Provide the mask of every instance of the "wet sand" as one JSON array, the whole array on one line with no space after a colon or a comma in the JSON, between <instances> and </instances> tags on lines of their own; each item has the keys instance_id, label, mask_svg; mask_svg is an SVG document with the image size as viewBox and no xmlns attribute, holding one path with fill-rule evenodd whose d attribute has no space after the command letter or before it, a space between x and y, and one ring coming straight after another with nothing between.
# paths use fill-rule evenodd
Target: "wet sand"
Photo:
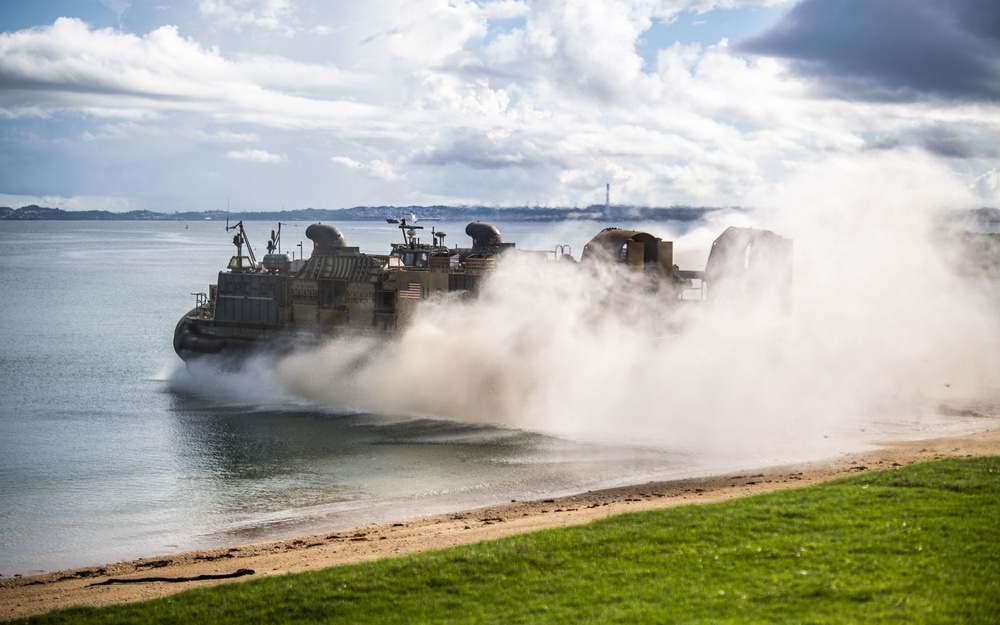
<instances>
[{"instance_id":1,"label":"wet sand","mask_svg":"<svg viewBox=\"0 0 1000 625\"><path fill-rule=\"evenodd\" d=\"M889 443L878 448L811 463L750 469L717 476L648 483L535 501L520 501L462 512L370 525L273 542L192 552L26 577L0 578L0 619L5 620L72 606L103 606L164 596L195 587L317 569L478 542L546 528L574 525L625 512L719 501L808 485L849 475L942 458L1000 455L1000 426L988 430L955 437ZM241 569L252 569L254 574L233 579L174 582L155 581L121 584L93 585L107 580L150 577L185 578L231 574Z\"/></svg>"}]
</instances>

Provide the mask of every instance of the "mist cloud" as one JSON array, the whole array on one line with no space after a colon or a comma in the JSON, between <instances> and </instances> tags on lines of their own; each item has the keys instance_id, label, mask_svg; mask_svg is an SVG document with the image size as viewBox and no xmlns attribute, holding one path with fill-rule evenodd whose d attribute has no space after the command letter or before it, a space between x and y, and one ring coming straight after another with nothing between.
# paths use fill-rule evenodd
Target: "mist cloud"
<instances>
[{"instance_id":1,"label":"mist cloud","mask_svg":"<svg viewBox=\"0 0 1000 625\"><path fill-rule=\"evenodd\" d=\"M801 216L796 189L786 189L780 210L725 215L679 235L651 225L663 239L673 240L683 268L702 269L712 240L731 222L772 228L795 239L794 306L789 315L767 306L703 306L701 301L674 311L661 295L647 292L617 268L555 263L543 266L508 258L476 300L448 299L428 303L406 331L395 341L339 339L316 351L292 356L279 365L279 376L291 392L328 405L505 425L572 437L644 443L720 459L787 459L841 452L898 435L919 436L949 422L940 407L956 412L993 391L1000 368L1000 323L994 313L997 296L958 276L949 261L950 239L935 228L934 196L924 196L938 181L913 178L902 158L888 168L871 158L862 163L831 163L824 171L802 176L802 189L813 203L808 219ZM870 178L886 185L878 197L842 191L852 185L871 190ZM814 174L842 192L818 197Z\"/></svg>"}]
</instances>

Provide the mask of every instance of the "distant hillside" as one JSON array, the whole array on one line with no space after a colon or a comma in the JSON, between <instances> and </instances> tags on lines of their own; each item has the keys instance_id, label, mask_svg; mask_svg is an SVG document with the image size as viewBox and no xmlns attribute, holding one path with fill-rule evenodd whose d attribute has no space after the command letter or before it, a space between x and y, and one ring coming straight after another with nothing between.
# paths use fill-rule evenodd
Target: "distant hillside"
<instances>
[{"instance_id":1,"label":"distant hillside","mask_svg":"<svg viewBox=\"0 0 1000 625\"><path fill-rule=\"evenodd\" d=\"M470 205L466 206L362 206L338 209L323 209L309 208L293 210L258 212L193 211L169 213L158 213L144 210L119 213L104 211L69 211L31 205L16 209L0 206L0 220L42 220L163 221L238 220L255 221L377 221L389 218L409 217L412 212L419 220L446 220L450 221L479 220L554 222L572 220L590 220L606 222L639 221L695 221L722 208L681 206L653 207L618 205L594 205L584 208L490 207ZM1000 209L984 207L964 210L941 210L939 217L942 226L973 231L1000 231Z\"/></svg>"},{"instance_id":2,"label":"distant hillside","mask_svg":"<svg viewBox=\"0 0 1000 625\"><path fill-rule=\"evenodd\" d=\"M996 231L1000 225L1000 209L983 207L984 208L971 209L947 214L943 217L942 222L949 225L963 229L973 231Z\"/></svg>"},{"instance_id":3,"label":"distant hillside","mask_svg":"<svg viewBox=\"0 0 1000 625\"><path fill-rule=\"evenodd\" d=\"M122 221L195 221L208 219L238 221L365 221L407 217L412 213L420 219L459 220L468 219L545 222L584 219L602 221L647 220L693 221L719 208L678 206L670 207L645 207L614 205L596 205L583 208L486 207L482 206L363 206L339 209L305 209L261 212L196 211L172 213L159 213L148 211L133 211L122 213L103 211L69 211L32 205L16 209L0 206L0 220L89 220Z\"/></svg>"}]
</instances>

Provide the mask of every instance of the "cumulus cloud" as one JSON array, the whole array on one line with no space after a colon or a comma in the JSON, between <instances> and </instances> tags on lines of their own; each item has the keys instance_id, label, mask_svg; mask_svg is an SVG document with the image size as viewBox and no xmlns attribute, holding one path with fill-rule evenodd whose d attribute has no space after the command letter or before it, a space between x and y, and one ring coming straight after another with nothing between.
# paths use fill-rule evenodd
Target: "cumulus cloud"
<instances>
[{"instance_id":1,"label":"cumulus cloud","mask_svg":"<svg viewBox=\"0 0 1000 625\"><path fill-rule=\"evenodd\" d=\"M283 27L291 11L291 3L287 0L198 0L198 8L204 17L221 25L238 31L249 24L269 29L278 29Z\"/></svg>"},{"instance_id":2,"label":"cumulus cloud","mask_svg":"<svg viewBox=\"0 0 1000 625\"><path fill-rule=\"evenodd\" d=\"M0 35L0 80L5 87L0 93L0 105L17 107L26 99L41 103L55 102L61 98L50 95L53 90L64 97L72 92L80 95L80 104L118 97L126 99L142 96L162 99L194 93L202 84L192 79L191 67L199 66L201 76L219 78L225 64L216 52L204 50L192 41L181 38L175 28L166 25L142 37L120 33L112 29L91 30L82 20L61 17L51 27Z\"/></svg>"},{"instance_id":3,"label":"cumulus cloud","mask_svg":"<svg viewBox=\"0 0 1000 625\"><path fill-rule=\"evenodd\" d=\"M330 91L350 80L332 68L267 57L242 56L235 60L225 59L217 48L206 48L180 35L175 26L163 26L142 37L108 29L92 30L80 20L61 18L47 28L0 35L0 107L15 114L26 109L31 111L78 110L97 115L140 117L186 112L282 127L297 126L334 125L364 116L366 107L339 99ZM310 89L311 97L290 93L295 88Z\"/></svg>"},{"instance_id":4,"label":"cumulus cloud","mask_svg":"<svg viewBox=\"0 0 1000 625\"><path fill-rule=\"evenodd\" d=\"M995 201L1000 197L1000 168L993 168L976 179L973 185L975 191L979 197Z\"/></svg>"},{"instance_id":5,"label":"cumulus cloud","mask_svg":"<svg viewBox=\"0 0 1000 625\"><path fill-rule=\"evenodd\" d=\"M497 61L506 63L505 72L528 74L523 77L538 82L541 88L568 90L572 96L605 101L615 100L632 92L630 84L639 78L644 60L635 52L635 41L652 23L652 12L641 4L621 0L599 3L584 3L559 0L537 3L524 26L499 39L488 52Z\"/></svg>"},{"instance_id":6,"label":"cumulus cloud","mask_svg":"<svg viewBox=\"0 0 1000 625\"><path fill-rule=\"evenodd\" d=\"M286 163L289 161L284 154L275 154L262 150L248 148L240 151L230 151L225 154L226 159L275 164Z\"/></svg>"},{"instance_id":7,"label":"cumulus cloud","mask_svg":"<svg viewBox=\"0 0 1000 625\"><path fill-rule=\"evenodd\" d=\"M399 172L397 168L390 163L382 159L375 159L367 163L363 163L349 157L343 156L335 156L330 159L334 164L360 171L366 174L369 178L386 181L397 181L406 179L406 175Z\"/></svg>"},{"instance_id":8,"label":"cumulus cloud","mask_svg":"<svg viewBox=\"0 0 1000 625\"><path fill-rule=\"evenodd\" d=\"M405 174L400 174L392 164L382 159L374 159L369 165L369 171L373 177L383 180L392 181L402 180L406 178Z\"/></svg>"},{"instance_id":9,"label":"cumulus cloud","mask_svg":"<svg viewBox=\"0 0 1000 625\"><path fill-rule=\"evenodd\" d=\"M414 161L436 165L443 165L451 163L459 163L477 169L493 169L513 166L530 167L537 163L539 148L519 137L513 137L507 133L487 133L483 134L461 133L460 136L450 138L440 146L433 147L425 153L415 157Z\"/></svg>"},{"instance_id":10,"label":"cumulus cloud","mask_svg":"<svg viewBox=\"0 0 1000 625\"><path fill-rule=\"evenodd\" d=\"M929 96L992 102L1000 95L1000 4L992 0L803 0L790 11L784 20L771 30L741 42L738 50L789 59L797 74L817 80L827 92L841 97L880 100L906 100Z\"/></svg>"},{"instance_id":11,"label":"cumulus cloud","mask_svg":"<svg viewBox=\"0 0 1000 625\"><path fill-rule=\"evenodd\" d=\"M344 156L335 156L330 158L332 162L346 167L362 167L363 164L352 158Z\"/></svg>"},{"instance_id":12,"label":"cumulus cloud","mask_svg":"<svg viewBox=\"0 0 1000 625\"><path fill-rule=\"evenodd\" d=\"M690 11L711 22L721 10L774 4L780 0L615 0L605 3L558 0L375 0L363 3L324 3L313 0L207 0L197 3L132 0L117 29L96 29L72 19L0 36L0 119L25 131L0 134L0 153L55 149L92 182L95 158L109 171L135 167L134 153L151 163L143 189L153 188L181 163L214 163L221 143L268 146L268 153L294 156L296 168L261 168L261 204L307 205L326 192L348 205L432 202L573 205L603 200L604 183L611 182L619 203L742 205L766 188L831 155L896 152L913 159L916 145L966 188L996 165L1000 115L990 102L873 97L875 86L885 93L917 93L906 65L876 64L850 74L862 62L836 46L851 19L830 20L831 33L809 48L806 27L838 7L860 18L857 37L878 38L870 25L876 9L844 0L825 4L803 1L776 30L744 44L686 45L669 42L651 54L644 39L651 26ZM965 13L983 6L963 0L944 10L930 0L914 0L914 15L930 7L956 17L951 32L973 32L973 41L991 42L991 31ZM13 159L0 175L0 192L5 182L43 181ZM944 29L914 17L884 28L914 37L920 28ZM833 90L845 75L864 80L867 91ZM213 184L239 185L220 170ZM835 97L816 96L820 80ZM985 59L960 49L951 56ZM145 144L156 136L157 151ZM330 186L318 194L307 187Z\"/></svg>"}]
</instances>

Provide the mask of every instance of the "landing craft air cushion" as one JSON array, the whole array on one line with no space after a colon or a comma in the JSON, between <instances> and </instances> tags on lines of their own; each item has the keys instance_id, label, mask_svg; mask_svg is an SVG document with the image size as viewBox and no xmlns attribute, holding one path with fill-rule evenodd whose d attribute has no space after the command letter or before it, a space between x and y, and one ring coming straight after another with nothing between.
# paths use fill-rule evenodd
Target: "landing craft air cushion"
<instances>
[{"instance_id":1,"label":"landing craft air cushion","mask_svg":"<svg viewBox=\"0 0 1000 625\"><path fill-rule=\"evenodd\" d=\"M574 261L564 245L552 251L526 251L504 241L498 229L488 223L472 222L465 229L472 242L470 248L446 247L444 232L433 232L430 244L417 239L418 227L401 218L402 243L393 243L388 255L368 254L348 245L339 228L324 224L311 224L304 233L314 243L310 258L295 260L279 252L280 230L272 232L262 262L257 262L241 222L232 227L237 253L206 292L195 293L196 304L176 325L173 343L176 353L185 361L201 357L240 357L257 350L287 350L296 345L313 345L342 332L392 333L405 328L422 301L452 293L462 298L475 296L484 280L507 258L515 255L528 256L535 262ZM585 246L579 264L616 263L630 268L643 279L623 287L653 289L665 303L691 299L716 301L766 298L781 309L791 307L792 242L765 229L729 228L714 241L704 270L681 270L673 261L673 243L644 232L606 227ZM650 314L667 314L667 306Z\"/></svg>"}]
</instances>

